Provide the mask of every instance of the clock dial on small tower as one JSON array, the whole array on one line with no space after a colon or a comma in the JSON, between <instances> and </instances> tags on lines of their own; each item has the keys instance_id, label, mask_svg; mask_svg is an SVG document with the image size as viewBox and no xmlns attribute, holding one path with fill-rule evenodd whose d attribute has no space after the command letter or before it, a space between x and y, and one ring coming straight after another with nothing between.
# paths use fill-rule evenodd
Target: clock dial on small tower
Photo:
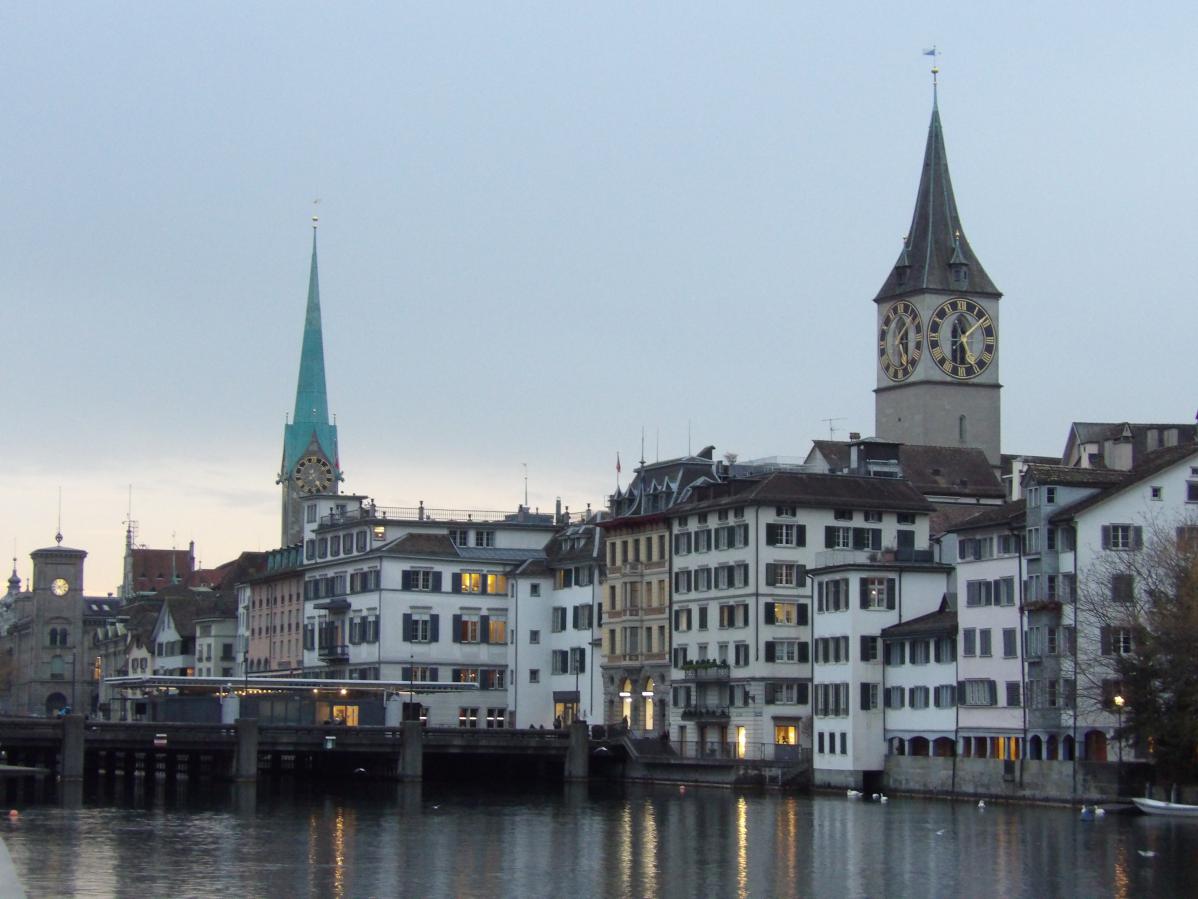
<instances>
[{"instance_id":1,"label":"clock dial on small tower","mask_svg":"<svg viewBox=\"0 0 1198 899\"><path fill-rule=\"evenodd\" d=\"M905 381L915 370L922 356L924 339L922 320L917 309L910 302L898 301L889 306L883 316L879 332L879 353L880 367L891 381Z\"/></svg>"},{"instance_id":2,"label":"clock dial on small tower","mask_svg":"<svg viewBox=\"0 0 1198 899\"><path fill-rule=\"evenodd\" d=\"M300 460L294 471L294 481L300 493L307 495L317 494L327 491L334 479L332 467L324 458L314 455L309 455Z\"/></svg>"},{"instance_id":3,"label":"clock dial on small tower","mask_svg":"<svg viewBox=\"0 0 1198 899\"><path fill-rule=\"evenodd\" d=\"M958 380L968 380L976 377L984 371L994 359L997 347L997 331L993 319L982 305L966 298L958 297L942 303L933 313L929 321L927 338L930 355L937 366L949 376Z\"/></svg>"},{"instance_id":4,"label":"clock dial on small tower","mask_svg":"<svg viewBox=\"0 0 1198 899\"><path fill-rule=\"evenodd\" d=\"M56 596L64 596L70 589L68 581L65 579L60 577L53 580L50 586L51 592Z\"/></svg>"}]
</instances>

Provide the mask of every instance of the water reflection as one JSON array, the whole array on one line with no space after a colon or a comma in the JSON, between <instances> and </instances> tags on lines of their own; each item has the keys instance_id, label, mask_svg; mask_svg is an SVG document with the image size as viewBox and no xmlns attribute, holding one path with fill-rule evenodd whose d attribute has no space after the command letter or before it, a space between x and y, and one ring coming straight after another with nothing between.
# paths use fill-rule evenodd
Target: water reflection
<instances>
[{"instance_id":1,"label":"water reflection","mask_svg":"<svg viewBox=\"0 0 1198 899\"><path fill-rule=\"evenodd\" d=\"M18 870L35 896L230 894L268 897L406 895L506 896L789 896L956 895L984 890L1010 896L1074 895L1126 897L1188 893L1188 865L1198 851L1198 828L1188 823L1113 816L1085 823L1070 809L994 806L981 813L971 804L894 799L886 806L831 797L805 798L715 790L591 786L590 790L513 786L506 789L407 784L395 789L367 785L300 789L262 783L251 806L232 788L164 790L153 785L92 790L78 811L48 804L26 808L18 822L0 825Z\"/></svg>"}]
</instances>

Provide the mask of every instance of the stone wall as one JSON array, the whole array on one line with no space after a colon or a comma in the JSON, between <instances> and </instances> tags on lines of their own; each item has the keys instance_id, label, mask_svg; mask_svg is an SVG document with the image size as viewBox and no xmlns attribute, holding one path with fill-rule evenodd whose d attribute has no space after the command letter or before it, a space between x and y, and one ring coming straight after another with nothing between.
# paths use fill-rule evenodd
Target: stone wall
<instances>
[{"instance_id":1,"label":"stone wall","mask_svg":"<svg viewBox=\"0 0 1198 899\"><path fill-rule=\"evenodd\" d=\"M1118 768L1114 763L1076 762L1076 788L1073 762L1025 760L1009 762L994 759L888 756L885 765L886 790L897 792L1071 802L1113 801L1116 797Z\"/></svg>"}]
</instances>

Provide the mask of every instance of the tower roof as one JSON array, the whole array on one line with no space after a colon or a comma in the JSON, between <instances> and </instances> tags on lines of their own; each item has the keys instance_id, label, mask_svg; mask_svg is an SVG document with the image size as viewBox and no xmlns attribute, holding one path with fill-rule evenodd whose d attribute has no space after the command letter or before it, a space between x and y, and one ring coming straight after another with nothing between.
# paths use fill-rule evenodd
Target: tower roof
<instances>
[{"instance_id":1,"label":"tower roof","mask_svg":"<svg viewBox=\"0 0 1198 899\"><path fill-rule=\"evenodd\" d=\"M934 101L916 202L910 227L898 260L877 295L876 300L926 290L1001 295L970 247L960 220L950 177L938 104ZM963 267L966 274L965 280L955 280L953 269Z\"/></svg>"},{"instance_id":2,"label":"tower roof","mask_svg":"<svg viewBox=\"0 0 1198 899\"><path fill-rule=\"evenodd\" d=\"M317 256L316 230L314 225L309 285L294 414L291 422L286 426L283 465L283 474L288 473L315 442L335 466L339 468L336 428L329 420L324 359Z\"/></svg>"}]
</instances>

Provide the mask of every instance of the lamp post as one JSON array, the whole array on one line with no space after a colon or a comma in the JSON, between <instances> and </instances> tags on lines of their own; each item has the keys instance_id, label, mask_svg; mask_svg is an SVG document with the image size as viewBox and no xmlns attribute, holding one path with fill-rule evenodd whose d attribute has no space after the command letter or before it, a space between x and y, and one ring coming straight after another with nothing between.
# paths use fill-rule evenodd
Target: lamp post
<instances>
[{"instance_id":1,"label":"lamp post","mask_svg":"<svg viewBox=\"0 0 1198 899\"><path fill-rule=\"evenodd\" d=\"M1116 738L1118 741L1118 781L1120 789L1122 784L1123 752L1122 716L1125 698L1120 694L1113 697L1113 701L1116 707L1118 716L1118 721Z\"/></svg>"}]
</instances>

